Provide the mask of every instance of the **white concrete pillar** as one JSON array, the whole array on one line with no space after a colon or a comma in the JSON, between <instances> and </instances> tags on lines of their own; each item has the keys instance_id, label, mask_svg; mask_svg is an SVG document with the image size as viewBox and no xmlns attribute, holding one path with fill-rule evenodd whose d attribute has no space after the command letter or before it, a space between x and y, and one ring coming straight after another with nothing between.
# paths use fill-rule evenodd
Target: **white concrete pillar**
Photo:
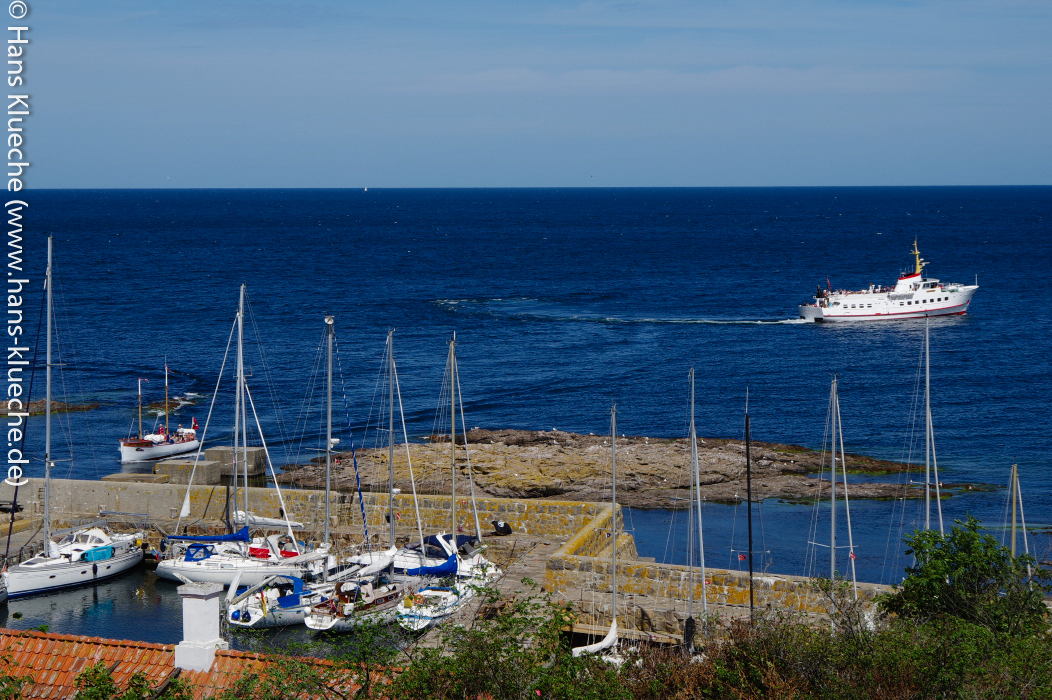
<instances>
[{"instance_id":1,"label":"white concrete pillar","mask_svg":"<svg viewBox=\"0 0 1052 700\"><path fill-rule=\"evenodd\" d=\"M212 583L188 583L177 588L183 602L183 641L175 647L175 666L184 670L205 671L210 670L217 649L228 649L230 645L220 636L220 597L223 591L223 585Z\"/></svg>"}]
</instances>

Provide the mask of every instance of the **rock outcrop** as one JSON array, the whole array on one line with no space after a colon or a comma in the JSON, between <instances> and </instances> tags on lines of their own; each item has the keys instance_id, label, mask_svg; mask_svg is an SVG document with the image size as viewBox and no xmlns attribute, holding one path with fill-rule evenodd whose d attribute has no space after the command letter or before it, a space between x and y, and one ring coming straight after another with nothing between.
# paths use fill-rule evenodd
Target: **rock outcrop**
<instances>
[{"instance_id":1,"label":"rock outcrop","mask_svg":"<svg viewBox=\"0 0 1052 700\"><path fill-rule=\"evenodd\" d=\"M493 430L475 429L468 433L467 454L460 439L456 448L457 494L469 494L468 458L477 495L518 498L557 498L562 500L603 501L610 497L611 452L609 436L585 435L556 431ZM628 506L647 508L683 508L689 495L689 441L630 436L618 438L618 501ZM751 448L754 499L811 500L819 489L828 497L828 456L799 446L753 442ZM705 438L698 441L702 496L708 501L731 502L745 499L745 446L743 441ZM429 443L411 443L407 452L405 444L395 448L394 465L396 487L410 493L409 464L411 460L418 493L450 493L451 480L451 447L448 439L437 436ZM386 492L388 481L387 448L358 450L355 456L363 490ZM851 498L884 498L923 497L922 489L891 483L850 483ZM288 465L278 479L282 482L314 488L324 485L324 458L317 458L307 465ZM879 475L904 471L908 465L849 454L846 461L849 472ZM331 475L334 488L354 490L356 479L351 453L339 453ZM825 460L823 479L817 478Z\"/></svg>"}]
</instances>

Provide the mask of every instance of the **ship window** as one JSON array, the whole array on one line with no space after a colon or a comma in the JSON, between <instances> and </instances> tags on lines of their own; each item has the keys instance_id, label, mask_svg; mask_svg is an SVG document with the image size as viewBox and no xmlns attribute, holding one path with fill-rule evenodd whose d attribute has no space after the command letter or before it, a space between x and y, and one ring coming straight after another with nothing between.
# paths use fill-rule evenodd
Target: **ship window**
<instances>
[{"instance_id":1,"label":"ship window","mask_svg":"<svg viewBox=\"0 0 1052 700\"><path fill-rule=\"evenodd\" d=\"M867 308L872 308L872 304L867 304Z\"/></svg>"},{"instance_id":2,"label":"ship window","mask_svg":"<svg viewBox=\"0 0 1052 700\"><path fill-rule=\"evenodd\" d=\"M913 303L910 301L905 302L909 305L910 305Z\"/></svg>"},{"instance_id":3,"label":"ship window","mask_svg":"<svg viewBox=\"0 0 1052 700\"><path fill-rule=\"evenodd\" d=\"M903 304L903 302L899 302L899 305L902 306Z\"/></svg>"}]
</instances>

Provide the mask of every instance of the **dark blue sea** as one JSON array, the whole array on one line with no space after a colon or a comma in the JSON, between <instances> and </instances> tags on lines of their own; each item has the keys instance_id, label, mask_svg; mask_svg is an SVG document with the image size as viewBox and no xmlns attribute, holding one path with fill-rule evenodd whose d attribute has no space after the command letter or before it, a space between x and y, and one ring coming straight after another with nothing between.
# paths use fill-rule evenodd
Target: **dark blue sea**
<instances>
[{"instance_id":1,"label":"dark blue sea","mask_svg":"<svg viewBox=\"0 0 1052 700\"><path fill-rule=\"evenodd\" d=\"M35 310L43 284L46 231L54 234L58 338L64 370L56 381L56 400L100 403L93 412L63 415L55 424L60 476L89 479L120 471L116 441L134 428L137 378L146 378L147 401L162 400L166 361L174 394L201 394L198 405L181 409L178 420L204 422L237 306L239 284L247 284L250 312L246 332L251 385L275 462L308 458L323 428L300 417L324 333L323 315L334 314L339 352L338 412L342 439L360 435L369 415L387 331L392 328L408 430L416 439L433 429L449 336L455 332L468 425L605 433L612 401L617 403L619 433L667 437L687 434L688 369L697 371L697 417L700 436L741 438L747 389L753 439L822 447L830 379L839 375L846 450L893 460L923 462L923 432L917 432L915 406L924 330L923 320L824 325L798 322L796 308L828 279L835 289L889 283L912 262L907 252L916 238L932 278L980 285L968 315L930 321L932 406L940 472L945 483L982 482L1001 487L945 499L945 523L973 513L1001 537L1010 464L1019 464L1031 551L1049 558L1052 486L1050 425L1052 302L1052 187L902 188L332 190L61 190L29 192L24 261ZM917 505L884 501L852 504L859 579L891 582L903 574L901 535L919 524ZM767 501L757 512L757 567L780 573L805 573L812 507ZM685 560L686 515L634 510L631 519L641 554L671 561ZM710 566L737 567L746 529L742 507L705 504L706 558ZM232 408L221 396L208 442L229 440ZM42 418L31 419L32 475L41 475ZM42 373L33 394L42 397Z\"/></svg>"}]
</instances>

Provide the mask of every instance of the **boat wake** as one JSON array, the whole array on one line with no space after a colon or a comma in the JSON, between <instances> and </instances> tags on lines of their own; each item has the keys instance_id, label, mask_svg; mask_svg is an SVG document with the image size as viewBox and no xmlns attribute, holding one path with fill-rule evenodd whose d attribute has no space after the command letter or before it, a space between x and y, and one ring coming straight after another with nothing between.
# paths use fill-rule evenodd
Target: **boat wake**
<instances>
[{"instance_id":1,"label":"boat wake","mask_svg":"<svg viewBox=\"0 0 1052 700\"><path fill-rule=\"evenodd\" d=\"M689 324L726 325L765 325L806 324L813 323L808 319L795 318L783 319L711 318L701 318L681 316L650 316L612 315L596 310L572 308L565 304L530 298L492 299L441 299L433 302L447 311L453 313L544 321L577 322L607 324Z\"/></svg>"}]
</instances>

